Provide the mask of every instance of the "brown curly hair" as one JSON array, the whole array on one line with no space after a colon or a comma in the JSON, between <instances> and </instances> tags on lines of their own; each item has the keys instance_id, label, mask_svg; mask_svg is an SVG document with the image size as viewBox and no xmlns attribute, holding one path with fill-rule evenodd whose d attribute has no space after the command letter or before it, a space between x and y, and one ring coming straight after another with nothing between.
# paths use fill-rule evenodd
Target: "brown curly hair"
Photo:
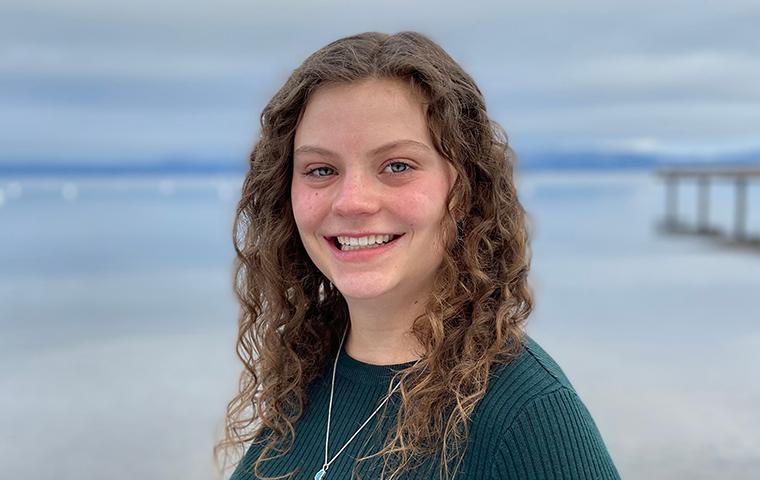
<instances>
[{"instance_id":1,"label":"brown curly hair","mask_svg":"<svg viewBox=\"0 0 760 480\"><path fill-rule=\"evenodd\" d=\"M293 443L294 425L306 406L306 387L319 376L337 346L349 320L347 304L341 294L312 262L299 238L290 202L294 134L311 93L327 83L354 82L366 79L401 79L425 100L428 127L437 152L457 169L458 176L447 198L447 212L442 223L446 249L424 314L414 320L412 331L425 352L420 361L398 373L400 401L395 423L380 451L361 460L378 457L384 460L383 478L394 478L416 460L439 456L441 478L452 478L460 465L468 432L468 419L486 391L492 364L509 362L519 354L525 323L533 307L533 293L528 284L530 257L528 218L517 196L512 174L516 159L502 127L488 116L483 96L473 79L436 43L421 33L403 32L392 35L370 32L338 39L312 54L291 75L262 111L260 137L253 148L236 215L233 236L235 250L234 289L241 306L236 351L244 366L236 395L227 406L224 436L213 449L220 470L239 460L246 444L255 441L265 445L254 465L256 473L269 452L285 453Z\"/></svg>"}]
</instances>

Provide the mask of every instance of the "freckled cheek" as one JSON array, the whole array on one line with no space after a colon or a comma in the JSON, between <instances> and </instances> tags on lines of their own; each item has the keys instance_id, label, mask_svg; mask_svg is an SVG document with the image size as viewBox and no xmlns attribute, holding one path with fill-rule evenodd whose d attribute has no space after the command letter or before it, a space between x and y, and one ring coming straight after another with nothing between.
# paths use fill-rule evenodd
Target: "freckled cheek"
<instances>
[{"instance_id":1,"label":"freckled cheek","mask_svg":"<svg viewBox=\"0 0 760 480\"><path fill-rule=\"evenodd\" d=\"M396 218L400 219L403 223L411 228L423 228L433 220L433 217L440 217L443 211L442 205L438 205L438 201L425 194L410 194L393 200L390 206Z\"/></svg>"},{"instance_id":2,"label":"freckled cheek","mask_svg":"<svg viewBox=\"0 0 760 480\"><path fill-rule=\"evenodd\" d=\"M319 192L301 192L294 190L291 195L294 217L300 229L313 229L318 227L324 216L327 207L323 205L323 195Z\"/></svg>"}]
</instances>

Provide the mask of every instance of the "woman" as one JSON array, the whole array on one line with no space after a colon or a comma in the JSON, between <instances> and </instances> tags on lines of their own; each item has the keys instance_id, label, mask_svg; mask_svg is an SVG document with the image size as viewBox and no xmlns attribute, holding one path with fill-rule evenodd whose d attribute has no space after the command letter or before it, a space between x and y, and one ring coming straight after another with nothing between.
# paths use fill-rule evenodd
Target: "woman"
<instances>
[{"instance_id":1,"label":"woman","mask_svg":"<svg viewBox=\"0 0 760 480\"><path fill-rule=\"evenodd\" d=\"M245 366L238 393L228 406L225 437L215 448L219 458L251 444L231 477L235 480L267 478L328 479L366 478L465 479L545 478L604 479L619 478L593 420L559 367L523 330L533 305L527 279L530 263L526 214L518 200L512 176L514 159L502 129L488 117L482 95L470 76L433 41L416 32L394 34L366 33L334 41L304 60L261 114L261 136L253 149L238 211L234 238L238 257L235 287L241 306L238 353Z\"/></svg>"}]
</instances>

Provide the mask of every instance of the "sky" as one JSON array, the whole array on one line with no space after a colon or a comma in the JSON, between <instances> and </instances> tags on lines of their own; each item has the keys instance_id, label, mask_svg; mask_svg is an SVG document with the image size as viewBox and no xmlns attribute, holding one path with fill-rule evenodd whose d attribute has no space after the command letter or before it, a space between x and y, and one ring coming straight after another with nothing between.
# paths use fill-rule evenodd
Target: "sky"
<instances>
[{"instance_id":1,"label":"sky","mask_svg":"<svg viewBox=\"0 0 760 480\"><path fill-rule=\"evenodd\" d=\"M504 126L516 151L602 151L682 155L718 155L760 150L760 8L758 1L547 1L520 2L490 1L397 1L371 2L282 0L269 2L242 0L195 2L185 0L106 2L95 0L5 0L0 7L0 165L26 163L92 163L178 161L234 161L246 156L256 137L261 109L289 75L310 53L336 38L368 30L389 32L417 29L439 43L473 76L484 93L490 114Z\"/></svg>"}]
</instances>

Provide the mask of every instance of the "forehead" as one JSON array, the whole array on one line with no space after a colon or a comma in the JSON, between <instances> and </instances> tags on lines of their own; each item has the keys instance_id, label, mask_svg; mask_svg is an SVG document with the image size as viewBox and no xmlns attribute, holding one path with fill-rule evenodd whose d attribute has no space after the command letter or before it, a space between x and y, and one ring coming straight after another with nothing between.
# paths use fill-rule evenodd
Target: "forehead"
<instances>
[{"instance_id":1,"label":"forehead","mask_svg":"<svg viewBox=\"0 0 760 480\"><path fill-rule=\"evenodd\" d=\"M300 122L296 130L294 141L294 149L306 144L320 147L350 151L357 149L364 151L394 140L411 139L432 148L427 125L425 106L421 98L402 80L372 79L359 82L327 85L321 87L312 94L305 108Z\"/></svg>"}]
</instances>

